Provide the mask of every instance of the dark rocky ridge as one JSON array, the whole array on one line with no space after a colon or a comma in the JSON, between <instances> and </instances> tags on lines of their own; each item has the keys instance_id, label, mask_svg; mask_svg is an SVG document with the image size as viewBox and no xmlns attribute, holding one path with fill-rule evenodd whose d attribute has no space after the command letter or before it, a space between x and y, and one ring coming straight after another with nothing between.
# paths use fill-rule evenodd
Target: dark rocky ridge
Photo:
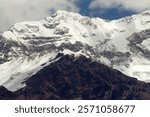
<instances>
[{"instance_id":1,"label":"dark rocky ridge","mask_svg":"<svg viewBox=\"0 0 150 117\"><path fill-rule=\"evenodd\" d=\"M109 100L114 99L112 100L123 99L130 99L128 100L137 99L150 99L150 84L139 81L137 79L129 77L123 74L117 70L110 68L104 65L91 60L83 56L76 58L73 56L65 55L59 55L60 59L56 62L51 64L43 69L26 81L27 87L21 89L15 92L11 92L4 88L5 87L0 87L0 99L26 99L24 100L31 99L41 99L39 100L47 99L51 100L52 99L62 99L60 100L68 99L66 100L73 99L90 99L99 100L104 99Z\"/></svg>"}]
</instances>

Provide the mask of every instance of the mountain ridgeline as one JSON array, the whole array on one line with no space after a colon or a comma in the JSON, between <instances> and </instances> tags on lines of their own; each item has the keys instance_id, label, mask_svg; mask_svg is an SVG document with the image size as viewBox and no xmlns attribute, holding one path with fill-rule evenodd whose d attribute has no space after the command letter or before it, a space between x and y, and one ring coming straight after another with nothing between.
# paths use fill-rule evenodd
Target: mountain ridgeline
<instances>
[{"instance_id":1,"label":"mountain ridgeline","mask_svg":"<svg viewBox=\"0 0 150 117\"><path fill-rule=\"evenodd\" d=\"M65 11L58 11L53 15L46 18L40 21L27 21L15 24L7 31L0 34L0 99L150 99L150 87L148 82L150 82L150 10L142 12L142 13L119 19L110 21L98 18L91 18L83 16L79 14Z\"/></svg>"}]
</instances>

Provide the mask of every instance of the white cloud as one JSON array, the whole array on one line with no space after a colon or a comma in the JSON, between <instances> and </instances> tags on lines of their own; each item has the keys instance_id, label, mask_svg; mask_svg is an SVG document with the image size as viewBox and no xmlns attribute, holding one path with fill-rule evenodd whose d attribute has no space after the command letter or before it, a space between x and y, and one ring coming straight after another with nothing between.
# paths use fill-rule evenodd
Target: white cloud
<instances>
[{"instance_id":1,"label":"white cloud","mask_svg":"<svg viewBox=\"0 0 150 117\"><path fill-rule=\"evenodd\" d=\"M26 20L39 20L43 18L48 16L51 13L49 12L54 12L58 10L63 9L65 10L78 12L78 9L75 4L75 0L0 0L0 31L2 31L6 30L12 25L17 22L18 22Z\"/></svg>"},{"instance_id":2,"label":"white cloud","mask_svg":"<svg viewBox=\"0 0 150 117\"><path fill-rule=\"evenodd\" d=\"M150 9L150 0L92 0L92 1L89 7L90 9L101 8L106 8L104 9L113 8L120 8L128 10L131 10L135 12L139 12L147 9Z\"/></svg>"}]
</instances>

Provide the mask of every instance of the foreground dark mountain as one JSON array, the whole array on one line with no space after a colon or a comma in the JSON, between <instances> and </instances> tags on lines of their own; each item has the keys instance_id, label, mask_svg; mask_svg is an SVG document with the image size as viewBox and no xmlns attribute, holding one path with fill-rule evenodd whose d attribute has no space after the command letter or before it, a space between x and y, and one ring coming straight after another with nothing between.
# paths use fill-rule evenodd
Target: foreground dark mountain
<instances>
[{"instance_id":1,"label":"foreground dark mountain","mask_svg":"<svg viewBox=\"0 0 150 117\"><path fill-rule=\"evenodd\" d=\"M60 53L57 57L61 57L58 61L53 63L41 70L36 74L26 81L27 86L15 92L10 92L6 89L3 87L0 88L0 99L55 99L109 99L150 99L150 84L147 84L139 81L134 78L129 77L123 74L117 70L115 70L104 65L91 60L86 58L83 56L76 58L74 56L64 55L60 55Z\"/></svg>"}]
</instances>

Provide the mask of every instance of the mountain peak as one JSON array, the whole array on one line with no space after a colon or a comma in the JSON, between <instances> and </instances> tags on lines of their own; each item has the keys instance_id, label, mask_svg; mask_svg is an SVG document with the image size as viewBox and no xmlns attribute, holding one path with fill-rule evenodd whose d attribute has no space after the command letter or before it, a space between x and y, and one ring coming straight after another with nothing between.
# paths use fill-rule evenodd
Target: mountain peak
<instances>
[{"instance_id":1,"label":"mountain peak","mask_svg":"<svg viewBox=\"0 0 150 117\"><path fill-rule=\"evenodd\" d=\"M55 13L58 14L68 14L71 13L65 10L59 10Z\"/></svg>"},{"instance_id":2,"label":"mountain peak","mask_svg":"<svg viewBox=\"0 0 150 117\"><path fill-rule=\"evenodd\" d=\"M54 14L53 13L52 17L56 17L56 16L60 17L64 16L62 17L69 17L67 18L72 17L78 16L81 17L81 15L77 13L73 12L71 12L63 10L59 10Z\"/></svg>"},{"instance_id":3,"label":"mountain peak","mask_svg":"<svg viewBox=\"0 0 150 117\"><path fill-rule=\"evenodd\" d=\"M148 10L146 10L141 13L141 14L146 15L150 15L150 9Z\"/></svg>"},{"instance_id":4,"label":"mountain peak","mask_svg":"<svg viewBox=\"0 0 150 117\"><path fill-rule=\"evenodd\" d=\"M150 64L150 47L149 49L150 41L150 17L145 16L141 15L136 15L133 17L124 18L119 20L115 20L108 22L104 20L97 18L91 18L83 16L79 14L60 10L55 13L55 15L48 17L41 21L27 21L15 24L10 30L3 33L0 38L0 72L1 70L0 84L11 90L18 90L22 85L25 79L30 77L41 69L43 68L42 64L49 65L51 60L53 60L58 53L62 53L71 55L73 54L78 56L83 55L95 61L97 61L122 72L127 75L138 78L140 80L149 80L149 67L144 64ZM137 69L138 67L142 68L146 67L145 71ZM18 87L15 86L19 83Z\"/></svg>"}]
</instances>

